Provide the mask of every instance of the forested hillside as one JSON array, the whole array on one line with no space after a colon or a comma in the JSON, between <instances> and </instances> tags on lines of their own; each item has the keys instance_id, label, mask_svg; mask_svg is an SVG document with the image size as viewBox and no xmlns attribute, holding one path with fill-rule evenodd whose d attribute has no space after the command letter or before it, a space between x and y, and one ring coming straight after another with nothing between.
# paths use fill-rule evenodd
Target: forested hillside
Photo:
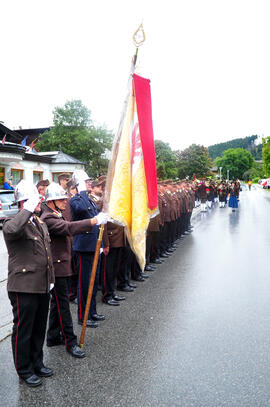
<instances>
[{"instance_id":1,"label":"forested hillside","mask_svg":"<svg viewBox=\"0 0 270 407\"><path fill-rule=\"evenodd\" d=\"M252 136L241 138L234 139L226 142L213 145L212 145L208 147L210 157L211 157L213 161L216 157L222 156L223 151L224 151L231 148L242 148L248 150L252 155L255 160L261 160L262 158L262 144L256 145L255 144L255 140L256 140L258 136L256 135L252 135Z\"/></svg>"}]
</instances>

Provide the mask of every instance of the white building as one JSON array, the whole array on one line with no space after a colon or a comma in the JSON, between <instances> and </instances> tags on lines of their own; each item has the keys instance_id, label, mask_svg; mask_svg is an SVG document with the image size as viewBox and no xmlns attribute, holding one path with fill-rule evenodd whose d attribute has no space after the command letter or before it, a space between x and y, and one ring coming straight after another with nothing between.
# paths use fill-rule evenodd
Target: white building
<instances>
[{"instance_id":1,"label":"white building","mask_svg":"<svg viewBox=\"0 0 270 407\"><path fill-rule=\"evenodd\" d=\"M77 159L62 152L63 151L45 152L39 153L34 150L26 151L30 148L21 146L22 137L20 134L7 128L0 123L0 187L1 189L5 181L10 178L12 185L17 185L21 179L26 179L33 182L34 184L43 179L47 179L50 181L56 181L59 174L64 172L67 173L72 174L75 169L85 169L85 164ZM14 140L18 140L18 142L14 142Z\"/></svg>"}]
</instances>

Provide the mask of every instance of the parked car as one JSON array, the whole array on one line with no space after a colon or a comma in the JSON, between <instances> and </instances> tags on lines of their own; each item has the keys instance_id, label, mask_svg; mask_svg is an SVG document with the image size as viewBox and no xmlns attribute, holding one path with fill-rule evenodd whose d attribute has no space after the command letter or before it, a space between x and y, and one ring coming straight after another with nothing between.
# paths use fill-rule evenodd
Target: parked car
<instances>
[{"instance_id":1,"label":"parked car","mask_svg":"<svg viewBox=\"0 0 270 407\"><path fill-rule=\"evenodd\" d=\"M6 190L0 189L0 225L1 227L3 223L6 218L11 215L15 215L18 211L18 206L17 204L13 204L14 200L14 191L12 190Z\"/></svg>"}]
</instances>

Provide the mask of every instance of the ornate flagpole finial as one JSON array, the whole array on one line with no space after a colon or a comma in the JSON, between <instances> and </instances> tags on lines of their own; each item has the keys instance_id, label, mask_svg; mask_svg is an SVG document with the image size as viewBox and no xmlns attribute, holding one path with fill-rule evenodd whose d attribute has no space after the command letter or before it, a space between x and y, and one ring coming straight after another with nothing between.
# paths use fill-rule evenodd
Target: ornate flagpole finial
<instances>
[{"instance_id":1,"label":"ornate flagpole finial","mask_svg":"<svg viewBox=\"0 0 270 407\"><path fill-rule=\"evenodd\" d=\"M140 24L139 28L136 31L133 36L133 41L135 45L137 48L141 46L144 42L146 38L145 35L144 29L143 28L143 24Z\"/></svg>"}]
</instances>

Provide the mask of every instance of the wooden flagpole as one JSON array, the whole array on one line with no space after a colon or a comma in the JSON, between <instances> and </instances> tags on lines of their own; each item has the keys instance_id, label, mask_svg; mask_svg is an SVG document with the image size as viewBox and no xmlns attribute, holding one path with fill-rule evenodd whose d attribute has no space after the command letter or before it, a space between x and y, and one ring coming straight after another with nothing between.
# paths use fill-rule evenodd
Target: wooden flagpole
<instances>
[{"instance_id":1,"label":"wooden flagpole","mask_svg":"<svg viewBox=\"0 0 270 407\"><path fill-rule=\"evenodd\" d=\"M83 348L85 335L86 327L87 322L90 308L91 301L95 279L99 256L102 239L104 229L104 225L102 224L99 230L99 235L97 241L92 268L91 275L91 277L89 285L88 293L83 322L80 339L79 344L80 347Z\"/></svg>"}]
</instances>

